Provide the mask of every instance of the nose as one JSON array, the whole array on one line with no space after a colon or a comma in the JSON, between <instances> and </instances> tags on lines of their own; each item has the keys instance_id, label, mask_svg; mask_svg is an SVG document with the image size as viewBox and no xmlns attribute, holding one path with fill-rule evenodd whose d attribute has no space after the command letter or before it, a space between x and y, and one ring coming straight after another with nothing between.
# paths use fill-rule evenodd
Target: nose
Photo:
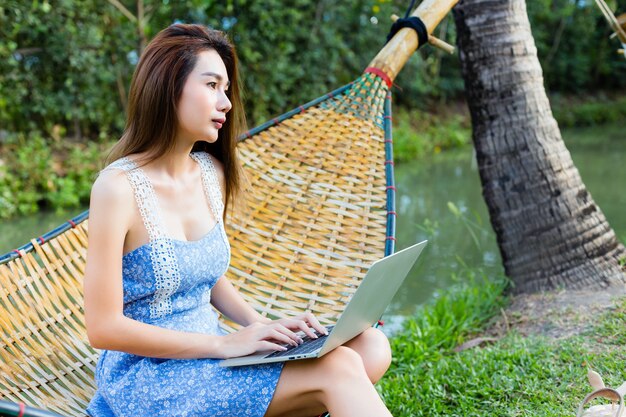
<instances>
[{"instance_id":1,"label":"nose","mask_svg":"<svg viewBox=\"0 0 626 417\"><path fill-rule=\"evenodd\" d=\"M226 113L232 108L232 104L229 99L226 93L222 91L219 98L217 105L219 111Z\"/></svg>"}]
</instances>

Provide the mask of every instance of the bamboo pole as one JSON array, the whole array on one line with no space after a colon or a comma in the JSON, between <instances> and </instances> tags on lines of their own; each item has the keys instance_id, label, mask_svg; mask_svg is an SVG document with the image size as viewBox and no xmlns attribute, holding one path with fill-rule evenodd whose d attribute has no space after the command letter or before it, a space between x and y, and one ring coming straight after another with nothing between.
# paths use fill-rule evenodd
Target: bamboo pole
<instances>
[{"instance_id":1,"label":"bamboo pole","mask_svg":"<svg viewBox=\"0 0 626 417\"><path fill-rule=\"evenodd\" d=\"M610 26L621 42L622 44L626 44L626 31L622 27L620 23L614 15L612 11L605 2L604 0L595 0L598 7L599 7Z\"/></svg>"},{"instance_id":2,"label":"bamboo pole","mask_svg":"<svg viewBox=\"0 0 626 417\"><path fill-rule=\"evenodd\" d=\"M429 35L428 40L429 44L450 54L454 54L455 50L455 47L440 39L432 35ZM396 15L394 13L391 17L392 22L395 22L400 18Z\"/></svg>"},{"instance_id":3,"label":"bamboo pole","mask_svg":"<svg viewBox=\"0 0 626 417\"><path fill-rule=\"evenodd\" d=\"M393 81L413 53L417 50L418 44L418 40L417 35L414 30L407 28L403 28L389 41L375 57L368 66L380 69ZM424 23L430 35L439 23L459 0L424 0L411 15L419 17Z\"/></svg>"},{"instance_id":4,"label":"bamboo pole","mask_svg":"<svg viewBox=\"0 0 626 417\"><path fill-rule=\"evenodd\" d=\"M454 54L455 50L455 47L444 41L434 36L430 35L428 41L428 43L437 48L440 49L449 54Z\"/></svg>"}]
</instances>

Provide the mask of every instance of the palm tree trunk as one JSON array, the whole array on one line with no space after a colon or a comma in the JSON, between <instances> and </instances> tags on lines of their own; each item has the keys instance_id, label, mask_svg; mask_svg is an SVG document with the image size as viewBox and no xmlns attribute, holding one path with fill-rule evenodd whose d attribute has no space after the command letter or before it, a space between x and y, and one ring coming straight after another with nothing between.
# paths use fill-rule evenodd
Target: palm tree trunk
<instances>
[{"instance_id":1,"label":"palm tree trunk","mask_svg":"<svg viewBox=\"0 0 626 417\"><path fill-rule=\"evenodd\" d=\"M472 121L474 142L485 201L488 206L492 225L496 233L506 273L515 282L514 292L532 292L563 287L567 288L600 287L626 282L626 275L619 261L626 256L625 249L586 189L566 147L552 113L543 83L543 77L523 0L461 0L454 10L461 64Z\"/></svg>"}]
</instances>

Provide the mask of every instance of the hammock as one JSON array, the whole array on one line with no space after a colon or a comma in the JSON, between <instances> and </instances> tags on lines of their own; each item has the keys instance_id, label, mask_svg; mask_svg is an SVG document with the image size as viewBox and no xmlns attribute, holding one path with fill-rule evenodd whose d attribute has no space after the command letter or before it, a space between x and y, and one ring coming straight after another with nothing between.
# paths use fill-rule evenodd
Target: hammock
<instances>
[{"instance_id":1,"label":"hammock","mask_svg":"<svg viewBox=\"0 0 626 417\"><path fill-rule=\"evenodd\" d=\"M417 35L410 29L401 29L384 47L361 76L351 83L265 123L242 136L238 148L251 183L246 214L231 217L228 232L232 248L231 265L227 275L248 302L264 315L310 310L325 324L334 322L360 283L366 268L375 260L394 251L395 217L390 87L395 76L418 45ZM94 392L94 371L98 353L89 346L83 322L82 299L82 278L84 274L89 214L85 212L45 235L0 258L0 399L44 408L66 416L81 416ZM429 34L457 0L426 0L412 15L421 17ZM18 416L15 404L4 408L0 400L0 415Z\"/></svg>"},{"instance_id":2,"label":"hammock","mask_svg":"<svg viewBox=\"0 0 626 417\"><path fill-rule=\"evenodd\" d=\"M618 49L618 53L622 54L626 59L626 14L622 14L617 19L609 7L604 0L595 0L598 6L602 12L605 18L614 32L610 37L617 37L621 43L622 47L621 49Z\"/></svg>"}]
</instances>

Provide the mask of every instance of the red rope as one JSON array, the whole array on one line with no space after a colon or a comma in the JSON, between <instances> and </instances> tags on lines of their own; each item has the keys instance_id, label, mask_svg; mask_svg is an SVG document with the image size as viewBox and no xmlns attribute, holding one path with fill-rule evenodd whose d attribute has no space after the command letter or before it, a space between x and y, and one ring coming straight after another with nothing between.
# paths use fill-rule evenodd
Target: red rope
<instances>
[{"instance_id":1,"label":"red rope","mask_svg":"<svg viewBox=\"0 0 626 417\"><path fill-rule=\"evenodd\" d=\"M372 73L376 75L382 79L387 84L388 88L392 88L393 82L391 79L385 72L378 68L374 67L367 67L364 72L367 73Z\"/></svg>"},{"instance_id":2,"label":"red rope","mask_svg":"<svg viewBox=\"0 0 626 417\"><path fill-rule=\"evenodd\" d=\"M72 228L76 228L76 223L74 221L70 219L69 221L68 219L68 222L71 226Z\"/></svg>"},{"instance_id":3,"label":"red rope","mask_svg":"<svg viewBox=\"0 0 626 417\"><path fill-rule=\"evenodd\" d=\"M23 417L25 412L25 408L26 408L24 403L20 402L19 405L19 415L18 413L17 417Z\"/></svg>"}]
</instances>

